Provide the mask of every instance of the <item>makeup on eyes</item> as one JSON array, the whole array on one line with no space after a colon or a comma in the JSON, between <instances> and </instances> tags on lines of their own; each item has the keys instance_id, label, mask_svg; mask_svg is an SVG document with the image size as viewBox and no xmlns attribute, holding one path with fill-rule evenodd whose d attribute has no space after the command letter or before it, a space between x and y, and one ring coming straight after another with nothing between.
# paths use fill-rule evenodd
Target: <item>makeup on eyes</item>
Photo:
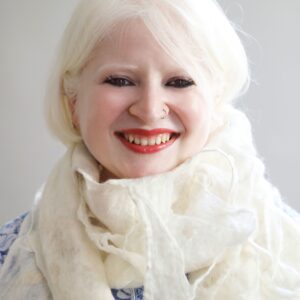
<instances>
[{"instance_id":1,"label":"makeup on eyes","mask_svg":"<svg viewBox=\"0 0 300 300\"><path fill-rule=\"evenodd\" d=\"M111 85L119 87L131 86L135 86L140 82L137 82L129 77L125 75L108 75L103 81L103 83L111 84ZM164 84L165 86L177 88L187 88L193 85L195 85L195 82L191 79L178 76L170 79Z\"/></svg>"}]
</instances>

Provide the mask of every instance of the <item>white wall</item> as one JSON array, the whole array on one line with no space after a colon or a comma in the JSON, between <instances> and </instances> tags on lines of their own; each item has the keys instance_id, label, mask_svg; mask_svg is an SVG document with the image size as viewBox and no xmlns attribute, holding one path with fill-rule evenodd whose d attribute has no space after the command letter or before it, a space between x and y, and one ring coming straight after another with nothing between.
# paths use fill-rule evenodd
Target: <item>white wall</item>
<instances>
[{"instance_id":1,"label":"white wall","mask_svg":"<svg viewBox=\"0 0 300 300\"><path fill-rule=\"evenodd\" d=\"M0 137L1 141L0 164L1 168L0 177L1 202L0 209L0 224L29 209L32 203L34 193L46 178L53 164L63 151L63 148L48 135L43 119L42 105L45 83L58 40L73 8L78 0L29 0L25 1L9 0L0 0ZM300 121L299 120L299 76L300 64L299 60L300 46L299 30L300 26L300 0L256 0L246 1L222 0L221 3L232 18L241 25L244 30L256 39L247 39L246 43L252 63L253 76L257 83L251 85L251 89L241 104L247 111L253 123L258 150L265 160L270 178L280 189L287 202L300 210L300 193L297 174L300 166L300 159L298 154Z\"/></svg>"},{"instance_id":2,"label":"white wall","mask_svg":"<svg viewBox=\"0 0 300 300\"><path fill-rule=\"evenodd\" d=\"M300 0L238 0L219 0L229 16L243 28L251 37L244 39L250 60L254 81L248 93L243 99L241 105L250 117L254 128L254 134L258 150L265 162L269 178L280 190L286 202L300 211L300 196L299 181L300 157L299 153L300 143L300 95L299 91L300 81Z\"/></svg>"},{"instance_id":3,"label":"white wall","mask_svg":"<svg viewBox=\"0 0 300 300\"><path fill-rule=\"evenodd\" d=\"M1 39L0 50L0 137L1 143L0 154L0 164L1 168L0 177L1 202L0 207L0 224L16 216L21 212L27 211L31 206L35 192L44 181L52 166L64 149L48 135L43 118L43 104L44 91L48 74L55 52L55 48L77 0L29 0L25 1L11 0L0 0L0 35Z\"/></svg>"}]
</instances>

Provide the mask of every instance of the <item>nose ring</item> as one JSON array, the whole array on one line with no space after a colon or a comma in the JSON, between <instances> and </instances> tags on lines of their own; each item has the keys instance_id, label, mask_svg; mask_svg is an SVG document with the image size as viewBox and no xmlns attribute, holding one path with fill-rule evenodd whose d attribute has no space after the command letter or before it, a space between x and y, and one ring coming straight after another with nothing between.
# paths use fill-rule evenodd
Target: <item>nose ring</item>
<instances>
[{"instance_id":1,"label":"nose ring","mask_svg":"<svg viewBox=\"0 0 300 300\"><path fill-rule=\"evenodd\" d=\"M168 112L167 108L163 108L162 112L163 110L163 117L162 115L161 119L165 119L167 117L168 113Z\"/></svg>"}]
</instances>

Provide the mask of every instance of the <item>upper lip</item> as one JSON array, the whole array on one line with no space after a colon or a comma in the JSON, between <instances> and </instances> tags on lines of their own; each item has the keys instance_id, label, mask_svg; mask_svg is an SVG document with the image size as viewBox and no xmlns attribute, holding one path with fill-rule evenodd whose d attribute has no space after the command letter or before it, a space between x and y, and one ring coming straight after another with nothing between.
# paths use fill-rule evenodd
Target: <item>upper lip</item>
<instances>
[{"instance_id":1,"label":"upper lip","mask_svg":"<svg viewBox=\"0 0 300 300\"><path fill-rule=\"evenodd\" d=\"M117 133L128 134L138 135L143 136L151 136L168 133L171 134L177 134L179 133L175 131L170 129L162 128L158 128L150 130L141 129L137 128L133 128L131 129L126 129L118 131Z\"/></svg>"}]
</instances>

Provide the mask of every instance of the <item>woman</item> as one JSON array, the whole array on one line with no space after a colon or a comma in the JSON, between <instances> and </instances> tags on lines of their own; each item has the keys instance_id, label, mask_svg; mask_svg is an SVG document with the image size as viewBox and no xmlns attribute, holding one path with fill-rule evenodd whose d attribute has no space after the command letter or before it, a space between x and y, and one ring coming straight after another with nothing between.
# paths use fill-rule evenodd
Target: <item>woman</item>
<instances>
[{"instance_id":1,"label":"woman","mask_svg":"<svg viewBox=\"0 0 300 300\"><path fill-rule=\"evenodd\" d=\"M264 177L264 166L258 158L252 141L250 125L245 115L233 107L233 102L246 88L249 82L247 59L239 39L218 5L210 0L201 1L83 0L78 5L65 32L48 93L47 116L51 130L67 147L67 152L54 168L30 213L21 217L8 228L18 236L7 251L0 273L0 299L157 299L300 299L300 250L299 215L283 204L277 191Z\"/></svg>"}]
</instances>

